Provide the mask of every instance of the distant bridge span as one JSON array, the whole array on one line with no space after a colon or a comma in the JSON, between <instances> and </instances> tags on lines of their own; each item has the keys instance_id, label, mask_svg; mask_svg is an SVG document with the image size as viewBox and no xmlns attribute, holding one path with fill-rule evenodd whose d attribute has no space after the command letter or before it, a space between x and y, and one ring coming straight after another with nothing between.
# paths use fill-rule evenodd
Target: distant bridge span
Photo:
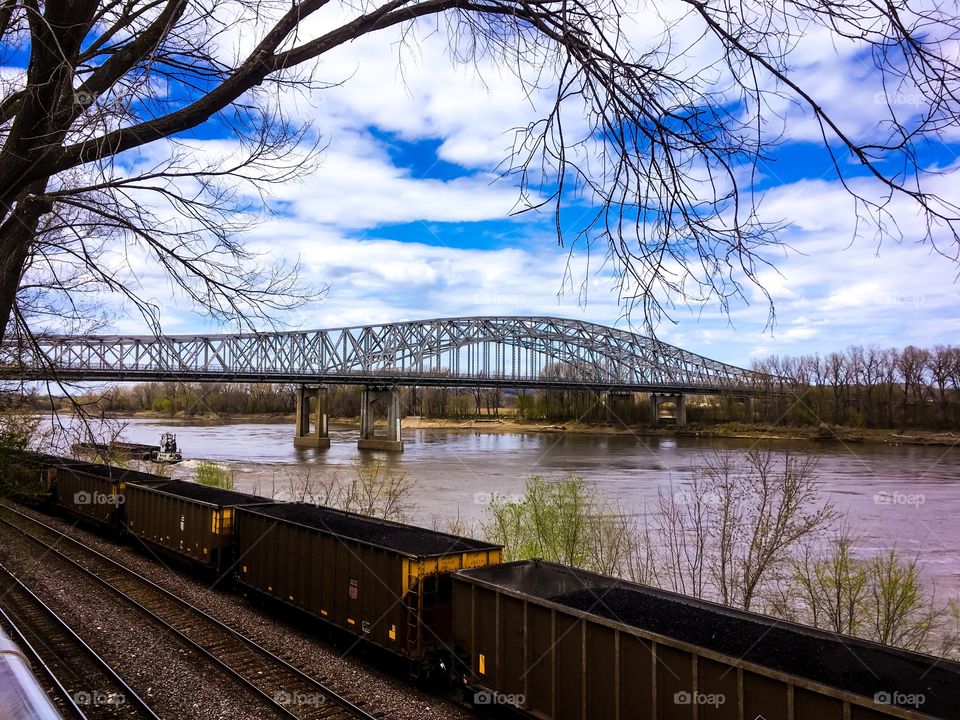
<instances>
[{"instance_id":1,"label":"distant bridge span","mask_svg":"<svg viewBox=\"0 0 960 720\"><path fill-rule=\"evenodd\" d=\"M549 317L461 317L320 330L217 335L143 336L39 336L35 348L17 348L18 362L4 365L23 378L83 381L216 381L315 384L359 384L378 387L423 386L562 388L617 392L754 395L771 386L772 377L716 361L642 335L584 321Z\"/></svg>"}]
</instances>

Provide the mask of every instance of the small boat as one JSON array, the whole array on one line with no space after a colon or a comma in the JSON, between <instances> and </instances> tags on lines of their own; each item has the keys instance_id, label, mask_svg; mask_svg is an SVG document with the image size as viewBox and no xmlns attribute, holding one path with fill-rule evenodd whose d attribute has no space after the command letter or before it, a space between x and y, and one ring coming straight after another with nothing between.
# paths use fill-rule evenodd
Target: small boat
<instances>
[{"instance_id":1,"label":"small boat","mask_svg":"<svg viewBox=\"0 0 960 720\"><path fill-rule=\"evenodd\" d=\"M173 464L181 462L183 458L182 454L178 448L175 434L167 432L162 434L159 449L152 453L153 457L149 458L152 462Z\"/></svg>"}]
</instances>

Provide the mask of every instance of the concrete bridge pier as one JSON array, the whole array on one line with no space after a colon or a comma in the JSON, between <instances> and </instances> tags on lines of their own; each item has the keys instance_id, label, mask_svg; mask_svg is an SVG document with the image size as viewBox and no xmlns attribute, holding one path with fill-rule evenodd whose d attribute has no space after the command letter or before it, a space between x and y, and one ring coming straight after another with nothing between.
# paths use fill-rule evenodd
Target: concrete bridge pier
<instances>
[{"instance_id":1,"label":"concrete bridge pier","mask_svg":"<svg viewBox=\"0 0 960 720\"><path fill-rule=\"evenodd\" d=\"M682 427L686 426L685 396L681 393L665 394L651 393L650 397L651 419L652 425L657 426L659 419L659 410L661 405L665 403L673 403L675 408L675 422L677 427Z\"/></svg>"},{"instance_id":2,"label":"concrete bridge pier","mask_svg":"<svg viewBox=\"0 0 960 720\"><path fill-rule=\"evenodd\" d=\"M403 452L403 445L401 433L401 421L400 392L395 388L388 389L365 386L362 393L361 404L361 425L358 449L366 449ZM385 435L376 435L374 429L375 417L374 410L377 403L381 403L386 409L387 422Z\"/></svg>"},{"instance_id":3,"label":"concrete bridge pier","mask_svg":"<svg viewBox=\"0 0 960 720\"><path fill-rule=\"evenodd\" d=\"M325 449L330 447L330 441L328 427L328 392L326 387L320 386L311 388L305 385L299 385L296 400L296 421L294 441L294 447ZM311 398L315 398L315 411L311 419Z\"/></svg>"},{"instance_id":4,"label":"concrete bridge pier","mask_svg":"<svg viewBox=\"0 0 960 720\"><path fill-rule=\"evenodd\" d=\"M603 394L601 401L604 407L604 418L607 423L616 423L627 424L634 419L634 411L635 399L633 393L627 393L610 391Z\"/></svg>"},{"instance_id":5,"label":"concrete bridge pier","mask_svg":"<svg viewBox=\"0 0 960 720\"><path fill-rule=\"evenodd\" d=\"M746 396L743 398L744 416L744 421L751 424L754 420L754 404L752 396Z\"/></svg>"}]
</instances>

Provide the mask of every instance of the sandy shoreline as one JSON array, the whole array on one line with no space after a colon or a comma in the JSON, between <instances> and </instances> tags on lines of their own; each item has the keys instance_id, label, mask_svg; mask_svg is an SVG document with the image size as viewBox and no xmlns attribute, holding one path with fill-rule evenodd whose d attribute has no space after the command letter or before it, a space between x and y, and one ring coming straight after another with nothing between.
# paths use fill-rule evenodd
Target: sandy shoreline
<instances>
[{"instance_id":1,"label":"sandy shoreline","mask_svg":"<svg viewBox=\"0 0 960 720\"><path fill-rule=\"evenodd\" d=\"M878 429L834 428L825 432L821 428L772 427L736 425L694 426L679 428L669 426L657 428L644 425L633 426L606 424L591 424L573 421L555 424L510 420L458 420L411 417L404 420L405 428L457 430L476 432L505 433L529 432L678 437L745 439L763 439L783 441L862 443L896 445L911 444L949 446L960 445L960 434L925 431L894 431Z\"/></svg>"}]
</instances>

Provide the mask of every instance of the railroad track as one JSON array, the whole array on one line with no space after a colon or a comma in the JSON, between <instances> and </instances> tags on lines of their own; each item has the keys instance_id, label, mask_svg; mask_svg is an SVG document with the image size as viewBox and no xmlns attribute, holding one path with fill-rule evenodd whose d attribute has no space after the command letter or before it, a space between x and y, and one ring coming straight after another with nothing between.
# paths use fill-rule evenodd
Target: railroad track
<instances>
[{"instance_id":1,"label":"railroad track","mask_svg":"<svg viewBox=\"0 0 960 720\"><path fill-rule=\"evenodd\" d=\"M48 525L5 504L0 504L0 524L12 528L105 587L167 629L200 655L207 658L275 711L277 716L300 720L375 720L383 715L372 715L249 638L153 582L94 549Z\"/></svg>"},{"instance_id":2,"label":"railroad track","mask_svg":"<svg viewBox=\"0 0 960 720\"><path fill-rule=\"evenodd\" d=\"M135 693L114 670L20 580L4 566L0 564L0 590L3 606L0 610L0 621L20 648L30 659L34 669L46 677L59 701L59 707L74 717L89 720L160 720L148 704Z\"/></svg>"}]
</instances>

